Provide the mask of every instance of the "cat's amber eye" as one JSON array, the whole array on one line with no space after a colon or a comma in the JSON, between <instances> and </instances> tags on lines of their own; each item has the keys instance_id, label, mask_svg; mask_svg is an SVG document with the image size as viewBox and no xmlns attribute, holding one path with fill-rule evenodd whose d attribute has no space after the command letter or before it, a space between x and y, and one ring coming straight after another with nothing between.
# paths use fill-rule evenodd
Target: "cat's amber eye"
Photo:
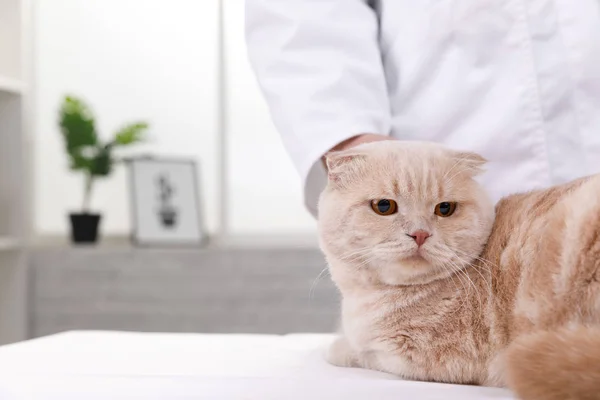
<instances>
[{"instance_id":1,"label":"cat's amber eye","mask_svg":"<svg viewBox=\"0 0 600 400\"><path fill-rule=\"evenodd\" d=\"M435 214L441 217L449 217L455 212L457 204L456 202L442 202L438 204L437 204L434 211Z\"/></svg>"},{"instance_id":2,"label":"cat's amber eye","mask_svg":"<svg viewBox=\"0 0 600 400\"><path fill-rule=\"evenodd\" d=\"M397 204L394 200L388 199L382 199L378 200L371 200L371 207L375 213L379 214L384 216L391 215L397 212Z\"/></svg>"}]
</instances>

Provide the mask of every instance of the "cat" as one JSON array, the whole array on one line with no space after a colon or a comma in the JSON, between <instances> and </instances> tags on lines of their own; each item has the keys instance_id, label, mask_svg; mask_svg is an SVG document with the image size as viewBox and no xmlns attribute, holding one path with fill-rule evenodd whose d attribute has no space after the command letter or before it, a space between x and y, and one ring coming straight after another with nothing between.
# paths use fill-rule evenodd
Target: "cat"
<instances>
[{"instance_id":1,"label":"cat","mask_svg":"<svg viewBox=\"0 0 600 400\"><path fill-rule=\"evenodd\" d=\"M325 255L331 276L342 295L341 334L327 351L327 361L338 366L367 368L391 373L406 379L451 383L509 387L525 400L600 399L600 176L591 176L548 189L507 196L494 205L476 179L487 161L478 154L454 150L433 143L386 141L361 145L353 149L327 154L328 183L319 200L318 225L320 246Z\"/></svg>"}]
</instances>

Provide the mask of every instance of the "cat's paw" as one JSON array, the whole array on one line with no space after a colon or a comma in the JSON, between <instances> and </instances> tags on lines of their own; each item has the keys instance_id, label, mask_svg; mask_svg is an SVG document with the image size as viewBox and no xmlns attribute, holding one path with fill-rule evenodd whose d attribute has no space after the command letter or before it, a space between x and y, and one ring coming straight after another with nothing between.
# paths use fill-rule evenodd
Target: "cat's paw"
<instances>
[{"instance_id":1,"label":"cat's paw","mask_svg":"<svg viewBox=\"0 0 600 400\"><path fill-rule=\"evenodd\" d=\"M357 362L355 354L347 341L344 337L339 337L330 345L326 352L325 357L326 361L330 364L341 367L357 367Z\"/></svg>"}]
</instances>

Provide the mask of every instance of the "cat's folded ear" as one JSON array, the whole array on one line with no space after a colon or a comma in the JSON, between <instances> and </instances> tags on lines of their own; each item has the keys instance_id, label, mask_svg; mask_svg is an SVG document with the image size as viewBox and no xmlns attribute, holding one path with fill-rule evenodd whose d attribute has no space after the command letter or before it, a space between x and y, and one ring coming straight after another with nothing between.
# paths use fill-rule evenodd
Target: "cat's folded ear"
<instances>
[{"instance_id":1,"label":"cat's folded ear","mask_svg":"<svg viewBox=\"0 0 600 400\"><path fill-rule=\"evenodd\" d=\"M458 165L462 167L463 171L467 172L473 176L478 175L484 171L483 167L488 161L482 156L478 154L473 152L463 151L454 151L452 155Z\"/></svg>"},{"instance_id":2,"label":"cat's folded ear","mask_svg":"<svg viewBox=\"0 0 600 400\"><path fill-rule=\"evenodd\" d=\"M325 161L328 175L328 179L331 184L337 187L343 187L349 183L350 179L355 176L359 168L364 162L365 154L352 149L350 150L329 152L325 156Z\"/></svg>"}]
</instances>

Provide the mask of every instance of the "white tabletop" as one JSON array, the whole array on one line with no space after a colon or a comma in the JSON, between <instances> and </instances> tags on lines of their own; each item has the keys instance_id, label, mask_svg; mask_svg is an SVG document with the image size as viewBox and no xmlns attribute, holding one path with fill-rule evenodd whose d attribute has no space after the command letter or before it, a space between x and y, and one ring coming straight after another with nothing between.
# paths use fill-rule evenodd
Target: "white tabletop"
<instances>
[{"instance_id":1,"label":"white tabletop","mask_svg":"<svg viewBox=\"0 0 600 400\"><path fill-rule=\"evenodd\" d=\"M263 335L220 335L74 331L11 345L0 347L0 399L5 400L156 399L329 399L342 398L349 400L368 398L387 399L467 400L484 399L514 399L508 391L489 388L402 381L390 375L367 370L338 368L328 365L322 358L323 350L332 339L331 335L301 334L281 336Z\"/></svg>"}]
</instances>

